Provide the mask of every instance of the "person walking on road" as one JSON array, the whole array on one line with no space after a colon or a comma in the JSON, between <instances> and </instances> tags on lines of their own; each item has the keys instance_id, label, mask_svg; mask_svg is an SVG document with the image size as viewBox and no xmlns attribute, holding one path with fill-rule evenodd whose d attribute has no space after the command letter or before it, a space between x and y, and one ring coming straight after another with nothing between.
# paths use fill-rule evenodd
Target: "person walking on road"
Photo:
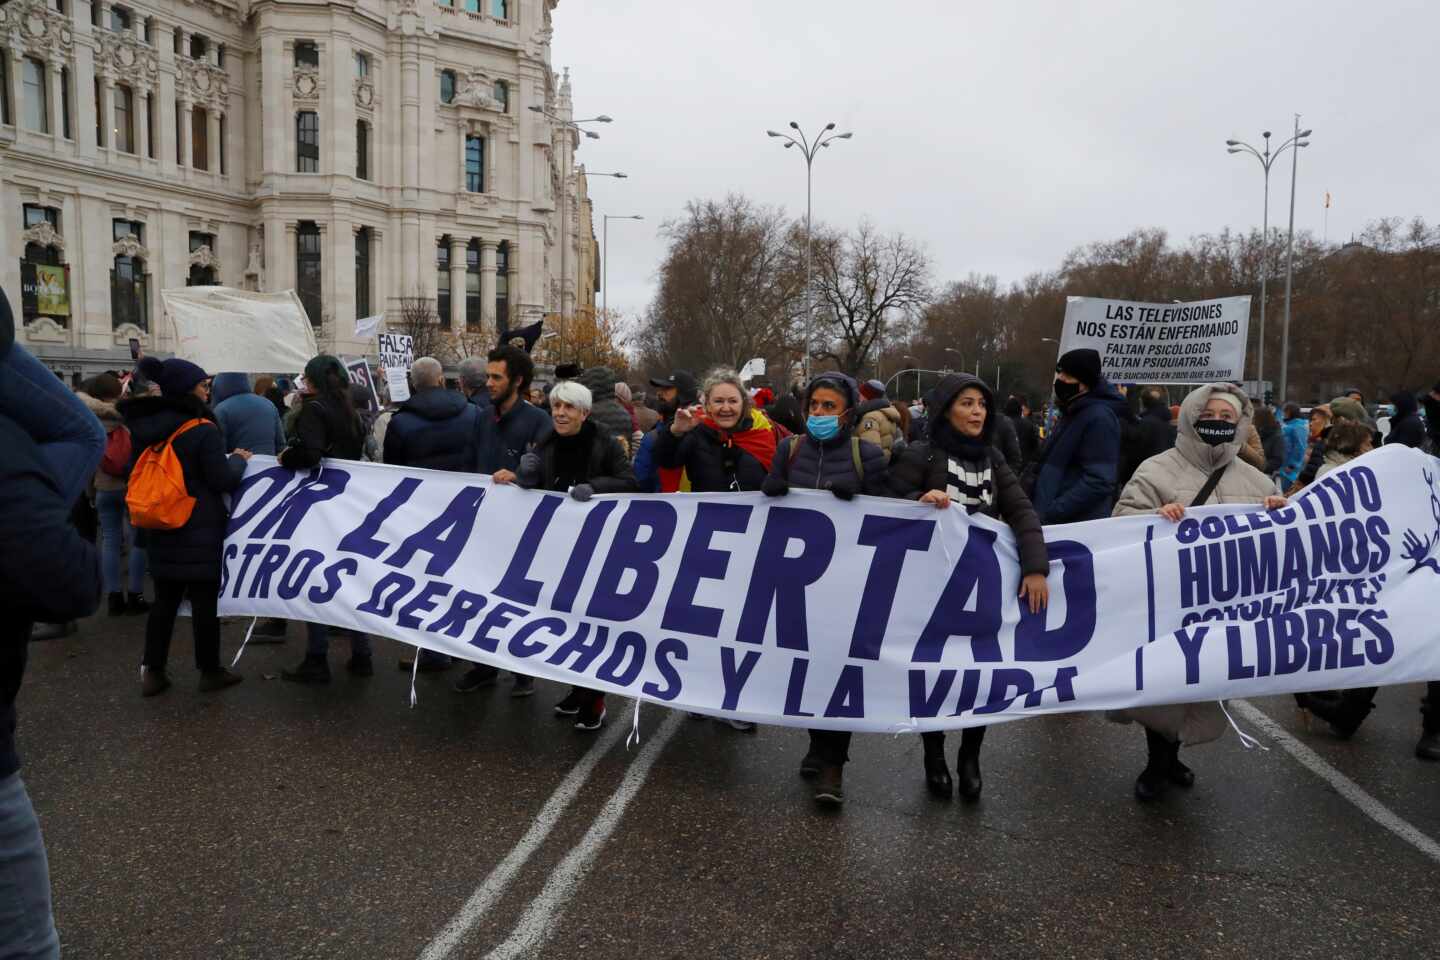
<instances>
[{"instance_id":1,"label":"person walking on road","mask_svg":"<svg viewBox=\"0 0 1440 960\"><path fill-rule=\"evenodd\" d=\"M1263 504L1268 511L1283 508L1288 501L1275 493L1274 480L1238 458L1243 437L1253 418L1253 404L1239 387L1218 382L1194 389L1182 403L1176 447L1144 462L1127 485L1113 511L1115 516L1158 514L1171 524L1180 522L1187 508L1215 504ZM1145 727L1148 759L1134 786L1135 797L1145 802L1159 798L1171 784L1189 788L1194 782L1194 772L1178 758L1181 746L1206 743L1219 737L1225 726L1224 714L1216 702L1144 707L1112 712L1109 717L1120 722L1138 722Z\"/></svg>"},{"instance_id":2,"label":"person walking on road","mask_svg":"<svg viewBox=\"0 0 1440 960\"><path fill-rule=\"evenodd\" d=\"M805 434L788 437L778 445L771 469L761 488L768 497L785 496L792 487L828 490L839 499L849 501L858 493L887 496L885 457L879 448L853 435L859 392L855 381L844 373L830 372L813 377L805 393L805 408L809 411ZM848 761L849 731L811 729L810 746L800 765L801 777L816 780L815 800L823 805L843 804L843 764Z\"/></svg>"},{"instance_id":3,"label":"person walking on road","mask_svg":"<svg viewBox=\"0 0 1440 960\"><path fill-rule=\"evenodd\" d=\"M146 558L135 529L131 523L125 501L127 482L132 462L133 441L116 406L123 392L119 378L107 373L98 375L87 382L78 397L99 421L106 434L105 451L93 476L94 501L101 532L102 577L107 598L108 613L112 616L148 613L150 606L144 596ZM122 564L126 574L122 584Z\"/></svg>"},{"instance_id":4,"label":"person walking on road","mask_svg":"<svg viewBox=\"0 0 1440 960\"><path fill-rule=\"evenodd\" d=\"M1115 499L1117 473L1120 456L1121 420L1129 416L1125 399L1102 377L1100 356L1094 349L1077 349L1060 356L1054 387L1056 403L1062 413L1027 475L1026 489L1044 525L1099 519L1109 516Z\"/></svg>"},{"instance_id":5,"label":"person walking on road","mask_svg":"<svg viewBox=\"0 0 1440 960\"><path fill-rule=\"evenodd\" d=\"M497 484L515 484L523 488L568 493L575 501L588 502L594 494L634 493L638 490L623 439L597 427L591 420L592 394L579 380L568 380L557 384L550 394L551 426L537 441L533 450L524 454L518 473L502 469L492 477ZM597 731L604 722L606 711L604 693L575 684L566 697L554 706L555 715L566 718L574 717L574 728L583 731Z\"/></svg>"},{"instance_id":6,"label":"person walking on road","mask_svg":"<svg viewBox=\"0 0 1440 960\"><path fill-rule=\"evenodd\" d=\"M161 395L124 399L116 406L131 433L136 463L151 447L162 459L172 452L183 472L184 492L195 501L187 519L177 529L145 528L141 522L149 564L155 583L155 601L148 615L142 671L142 696L153 697L171 686L167 672L168 654L179 608L185 599L190 599L196 663L202 692L217 691L241 682L242 677L221 666L218 606L223 545L229 514L222 496L239 488L250 452L236 448L227 458L221 432L207 401L210 395L210 377L200 366L182 359L159 360L148 356L139 363L144 376L160 385ZM138 481L133 470L128 498L133 504Z\"/></svg>"},{"instance_id":7,"label":"person walking on road","mask_svg":"<svg viewBox=\"0 0 1440 960\"><path fill-rule=\"evenodd\" d=\"M1047 607L1049 560L1040 520L1001 452L991 443L994 426L1002 416L994 412L994 395L987 383L967 373L945 377L931 393L934 411L928 439L911 445L891 464L888 481L892 495L930 504L940 510L956 505L970 515L981 514L1008 523L1015 536L1020 557L1021 575L1020 597L1034 615ZM982 790L979 757L987 726L964 728L956 761L960 796L975 800ZM922 732L925 780L931 793L950 798L953 786L944 751L944 732Z\"/></svg>"}]
</instances>

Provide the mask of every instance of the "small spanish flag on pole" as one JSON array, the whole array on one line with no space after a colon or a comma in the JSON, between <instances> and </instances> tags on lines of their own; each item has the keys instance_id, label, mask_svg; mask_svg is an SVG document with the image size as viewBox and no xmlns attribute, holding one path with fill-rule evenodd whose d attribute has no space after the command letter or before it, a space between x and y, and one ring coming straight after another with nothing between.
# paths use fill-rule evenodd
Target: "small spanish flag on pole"
<instances>
[{"instance_id":1,"label":"small spanish flag on pole","mask_svg":"<svg viewBox=\"0 0 1440 960\"><path fill-rule=\"evenodd\" d=\"M1331 195L1329 191L1326 191L1324 197L1324 208L1322 234L1322 245L1328 242L1328 211L1331 206Z\"/></svg>"},{"instance_id":2,"label":"small spanish flag on pole","mask_svg":"<svg viewBox=\"0 0 1440 960\"><path fill-rule=\"evenodd\" d=\"M1324 203L1325 209L1329 209L1331 205L1331 194L1327 191L1325 194L1325 199Z\"/></svg>"}]
</instances>

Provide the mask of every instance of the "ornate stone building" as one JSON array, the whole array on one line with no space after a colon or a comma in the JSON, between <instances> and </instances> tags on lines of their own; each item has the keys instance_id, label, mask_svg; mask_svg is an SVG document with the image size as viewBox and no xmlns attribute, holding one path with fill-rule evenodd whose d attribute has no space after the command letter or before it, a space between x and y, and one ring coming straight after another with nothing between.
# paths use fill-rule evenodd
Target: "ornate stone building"
<instances>
[{"instance_id":1,"label":"ornate stone building","mask_svg":"<svg viewBox=\"0 0 1440 960\"><path fill-rule=\"evenodd\" d=\"M299 292L323 349L351 355L373 354L374 343L353 340L355 318L381 313L396 322L402 299L426 297L453 334L491 332L501 317L514 324L575 307L579 277L593 287L593 235L579 230L584 171L576 168L569 79L550 69L551 15L559 0L10 0L0 10L0 283L24 323L21 340L56 370L87 373L127 365L130 337L161 354L169 347L159 291L192 283ZM566 211L568 256L560 257L561 209Z\"/></svg>"}]
</instances>

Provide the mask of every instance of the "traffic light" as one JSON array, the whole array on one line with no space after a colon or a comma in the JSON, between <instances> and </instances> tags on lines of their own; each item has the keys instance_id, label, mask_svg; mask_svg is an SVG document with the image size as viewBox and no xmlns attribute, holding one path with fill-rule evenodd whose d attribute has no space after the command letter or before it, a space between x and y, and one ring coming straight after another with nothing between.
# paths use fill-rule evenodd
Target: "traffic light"
<instances>
[{"instance_id":1,"label":"traffic light","mask_svg":"<svg viewBox=\"0 0 1440 960\"><path fill-rule=\"evenodd\" d=\"M1266 388L1264 395L1264 402L1266 406L1274 406L1274 390Z\"/></svg>"}]
</instances>

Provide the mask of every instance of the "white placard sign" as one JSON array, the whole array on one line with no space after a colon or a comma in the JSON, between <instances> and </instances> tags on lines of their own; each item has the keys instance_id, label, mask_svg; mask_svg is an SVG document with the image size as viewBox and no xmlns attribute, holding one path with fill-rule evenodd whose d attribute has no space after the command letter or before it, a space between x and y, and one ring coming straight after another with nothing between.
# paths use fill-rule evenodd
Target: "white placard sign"
<instances>
[{"instance_id":1,"label":"white placard sign","mask_svg":"<svg viewBox=\"0 0 1440 960\"><path fill-rule=\"evenodd\" d=\"M378 335L378 341L380 365L387 370L398 368L403 373L408 371L414 361L413 344L413 337L405 334L383 332Z\"/></svg>"},{"instance_id":2,"label":"white placard sign","mask_svg":"<svg viewBox=\"0 0 1440 960\"><path fill-rule=\"evenodd\" d=\"M1089 347L1100 352L1103 374L1113 383L1194 384L1243 380L1251 297L1242 296L1183 303L1149 303L1082 297L1068 297L1059 353Z\"/></svg>"}]
</instances>

